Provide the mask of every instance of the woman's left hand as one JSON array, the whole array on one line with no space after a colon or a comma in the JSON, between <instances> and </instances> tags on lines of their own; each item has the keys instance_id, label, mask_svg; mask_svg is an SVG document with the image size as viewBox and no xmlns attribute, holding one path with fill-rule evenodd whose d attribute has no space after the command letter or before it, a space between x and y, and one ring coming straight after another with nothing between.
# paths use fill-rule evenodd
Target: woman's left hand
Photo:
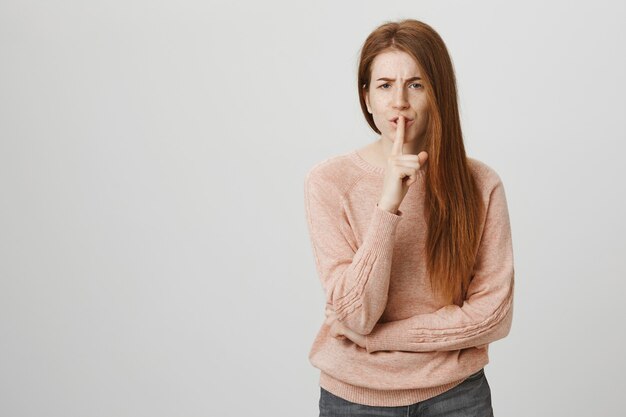
<instances>
[{"instance_id":1,"label":"woman's left hand","mask_svg":"<svg viewBox=\"0 0 626 417\"><path fill-rule=\"evenodd\" d=\"M331 336L338 338L347 338L362 348L366 349L365 339L365 335L360 334L350 329L337 320L335 311L330 308L331 307L326 306L325 314L327 318L324 322L330 326L330 330Z\"/></svg>"}]
</instances>

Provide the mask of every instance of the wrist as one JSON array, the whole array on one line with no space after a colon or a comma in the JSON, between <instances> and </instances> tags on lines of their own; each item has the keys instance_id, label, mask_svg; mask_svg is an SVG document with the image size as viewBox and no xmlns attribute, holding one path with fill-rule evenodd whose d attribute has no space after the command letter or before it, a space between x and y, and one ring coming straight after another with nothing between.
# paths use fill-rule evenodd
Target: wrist
<instances>
[{"instance_id":1,"label":"wrist","mask_svg":"<svg viewBox=\"0 0 626 417\"><path fill-rule=\"evenodd\" d=\"M382 201L379 201L377 204L378 207L389 212L394 213L392 214L397 214L398 206L391 204L386 203Z\"/></svg>"}]
</instances>

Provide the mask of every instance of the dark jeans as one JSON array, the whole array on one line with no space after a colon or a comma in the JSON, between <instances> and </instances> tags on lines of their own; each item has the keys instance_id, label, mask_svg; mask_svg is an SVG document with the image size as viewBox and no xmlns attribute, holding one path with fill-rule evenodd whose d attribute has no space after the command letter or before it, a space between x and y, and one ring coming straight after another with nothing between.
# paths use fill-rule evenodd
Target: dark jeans
<instances>
[{"instance_id":1,"label":"dark jeans","mask_svg":"<svg viewBox=\"0 0 626 417\"><path fill-rule=\"evenodd\" d=\"M339 397L320 387L321 392L319 403L320 417L352 417L375 416L402 417L493 417L490 388L483 369L468 377L465 381L449 390L429 399L409 405L388 407L363 405L351 402Z\"/></svg>"}]
</instances>

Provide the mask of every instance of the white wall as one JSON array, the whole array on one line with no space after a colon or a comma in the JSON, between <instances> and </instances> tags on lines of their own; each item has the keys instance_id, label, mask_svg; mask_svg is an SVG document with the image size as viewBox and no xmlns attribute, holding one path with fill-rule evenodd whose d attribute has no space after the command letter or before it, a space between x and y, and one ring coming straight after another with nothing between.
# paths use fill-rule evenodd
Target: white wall
<instances>
[{"instance_id":1,"label":"white wall","mask_svg":"<svg viewBox=\"0 0 626 417\"><path fill-rule=\"evenodd\" d=\"M490 346L489 378L496 416L621 416L624 366L625 216L624 178L626 93L625 5L615 1L474 1L316 2L137 1L4 1L0 2L0 416L317 416L318 374L306 357L324 316L322 290L315 271L304 215L302 178L311 165L325 158L354 149L376 139L359 112L355 83L358 51L369 32L384 21L410 17L430 23L447 43L457 74L467 153L495 168L505 183L512 225L516 273L515 318L510 336Z\"/></svg>"}]
</instances>

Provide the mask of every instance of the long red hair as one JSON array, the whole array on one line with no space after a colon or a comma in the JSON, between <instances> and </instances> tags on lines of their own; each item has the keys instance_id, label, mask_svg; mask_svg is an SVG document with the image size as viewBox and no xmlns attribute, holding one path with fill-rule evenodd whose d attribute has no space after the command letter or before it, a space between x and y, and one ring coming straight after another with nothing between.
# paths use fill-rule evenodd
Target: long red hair
<instances>
[{"instance_id":1,"label":"long red hair","mask_svg":"<svg viewBox=\"0 0 626 417\"><path fill-rule=\"evenodd\" d=\"M469 168L462 135L457 99L457 90L453 65L444 42L431 26L413 19L406 19L396 22L386 22L374 30L367 38L361 50L358 71L358 88L361 107L368 124L376 133L381 134L367 108L364 95L369 92L372 64L378 54L391 50L399 50L407 53L415 59L420 69L429 104L429 121L426 132L425 150L428 154L428 160L421 169L425 169L425 214L428 227L426 247L427 265L431 285L435 293L447 304L455 304L462 306L471 278L480 240L480 222L485 210L477 184Z\"/></svg>"}]
</instances>

